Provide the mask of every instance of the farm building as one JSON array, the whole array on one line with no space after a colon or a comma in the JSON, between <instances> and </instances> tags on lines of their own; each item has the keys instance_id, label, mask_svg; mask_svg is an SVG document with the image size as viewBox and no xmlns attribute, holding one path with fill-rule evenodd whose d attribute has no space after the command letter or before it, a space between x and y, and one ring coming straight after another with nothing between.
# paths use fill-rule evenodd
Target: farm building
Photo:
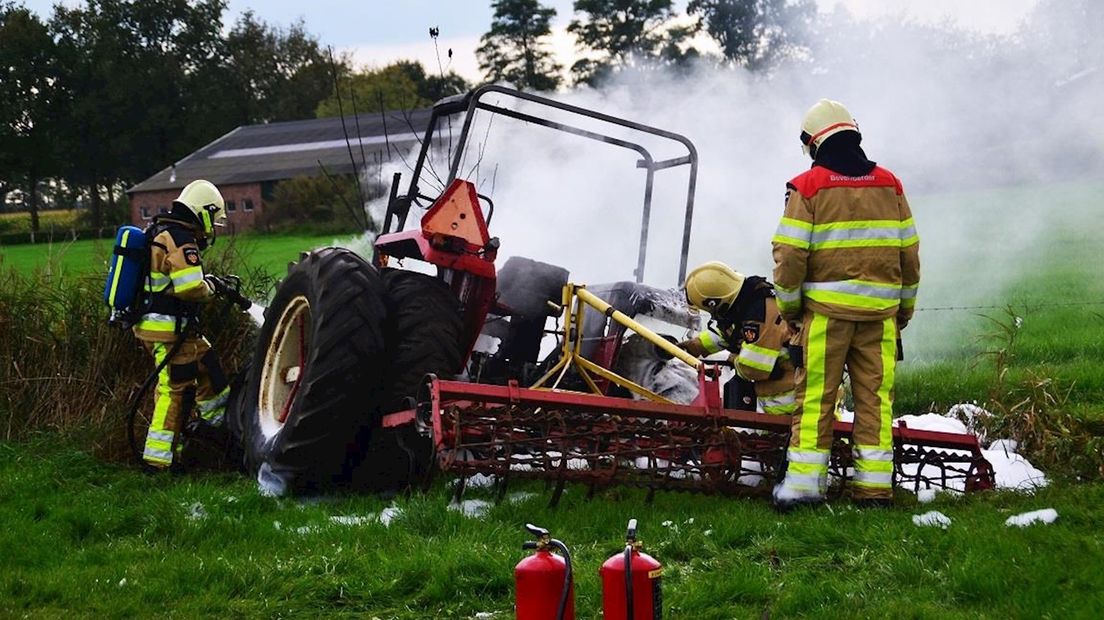
<instances>
[{"instance_id":1,"label":"farm building","mask_svg":"<svg viewBox=\"0 0 1104 620\"><path fill-rule=\"evenodd\" d=\"M227 227L232 231L252 229L279 181L301 176L346 175L355 172L349 151L350 145L358 168L365 164L370 168L405 154L422 137L430 115L429 109L345 117L344 128L340 117L241 126L223 136L129 189L131 223L143 227L156 215L169 209L172 201L186 184L197 179L207 179L218 186L226 202Z\"/></svg>"}]
</instances>

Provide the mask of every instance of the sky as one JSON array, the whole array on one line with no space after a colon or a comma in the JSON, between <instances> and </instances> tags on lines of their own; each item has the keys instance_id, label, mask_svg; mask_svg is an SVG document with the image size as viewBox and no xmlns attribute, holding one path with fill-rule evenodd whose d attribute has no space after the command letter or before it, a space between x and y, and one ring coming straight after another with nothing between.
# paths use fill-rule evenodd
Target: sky
<instances>
[{"instance_id":1,"label":"sky","mask_svg":"<svg viewBox=\"0 0 1104 620\"><path fill-rule=\"evenodd\" d=\"M480 36L488 29L492 15L489 0L317 0L305 4L299 0L229 0L228 23L232 23L243 11L252 10L262 19L273 24L286 25L302 18L308 31L318 36L322 43L352 53L356 63L365 67L382 66L399 59L418 59L431 70L438 68L438 59L445 70L452 69L472 81L478 81L481 75L475 53ZM892 16L924 22L952 22L962 27L988 33L1012 33L1038 0L817 0L819 10L826 12L842 7L858 17ZM572 0L543 0L543 4L556 9L551 44L562 64L569 66L573 59L573 38L565 31L571 17ZM57 0L23 0L23 4L46 16ZM441 29L436 48L429 36L429 27ZM63 0L66 5L80 5L80 0ZM675 0L679 10L685 8L685 0ZM453 59L448 58L447 49L453 49Z\"/></svg>"}]
</instances>

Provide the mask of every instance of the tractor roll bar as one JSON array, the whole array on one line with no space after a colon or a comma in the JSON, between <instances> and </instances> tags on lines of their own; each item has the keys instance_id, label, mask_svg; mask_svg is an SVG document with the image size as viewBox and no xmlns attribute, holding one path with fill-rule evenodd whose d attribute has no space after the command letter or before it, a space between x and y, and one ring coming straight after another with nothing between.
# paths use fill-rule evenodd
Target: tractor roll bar
<instances>
[{"instance_id":1,"label":"tractor roll bar","mask_svg":"<svg viewBox=\"0 0 1104 620\"><path fill-rule=\"evenodd\" d=\"M546 127L634 151L641 156L636 166L645 170L646 174L640 245L635 276L637 282L642 282L646 255L655 172L686 165L690 167L678 280L680 284L685 278L692 221L698 163L697 150L691 141L683 135L533 94L519 91L503 86L491 84L479 87L466 94L441 100L434 107L415 169L409 191L401 203L398 230L404 229L410 204L418 195L417 182L439 118L466 112L456 152L451 163L447 185L457 177L476 111L481 110ZM483 96L492 93L500 94L677 142L686 147L687 155L657 162L647 148L639 144L604 134L520 112L482 101ZM390 232L392 209L389 208L384 227L384 232Z\"/></svg>"}]
</instances>

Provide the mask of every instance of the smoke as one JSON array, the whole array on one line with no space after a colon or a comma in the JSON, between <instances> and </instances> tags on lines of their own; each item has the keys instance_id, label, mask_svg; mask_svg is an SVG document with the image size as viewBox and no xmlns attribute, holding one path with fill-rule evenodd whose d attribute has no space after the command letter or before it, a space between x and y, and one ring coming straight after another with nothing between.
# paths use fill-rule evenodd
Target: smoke
<instances>
[{"instance_id":1,"label":"smoke","mask_svg":"<svg viewBox=\"0 0 1104 620\"><path fill-rule=\"evenodd\" d=\"M922 278L919 306L928 308L1002 304L1001 295L1045 249L1044 241L1054 221L1089 215L1096 206L1075 201L1059 216L1045 204L1049 190L1070 180L1098 177L1104 169L1104 126L1097 122L1099 102L1104 101L1104 50L1089 25L1104 22L1100 6L1082 2L1043 1L1015 35L986 36L940 27L882 21L858 23L840 11L819 18L821 37L806 60L780 69L768 77L703 64L690 71L643 70L623 73L600 91L584 89L554 95L557 99L684 134L696 145L700 158L689 261L723 260L744 273L770 276L773 267L770 240L782 212L785 182L809 167L798 140L803 112L822 96L844 102L859 122L868 156L901 177L921 234ZM495 115L478 114L472 128L461 173L495 201L491 234L501 239L501 257L520 255L567 267L576 283L633 280L639 244L645 175L634 152ZM676 287L687 181L686 166L657 172L644 282L661 287ZM659 160L685 156L681 145L614 128L612 135L641 142ZM920 312L910 334L943 328L953 312ZM564 113L539 111L538 115L591 130L612 128ZM531 113L537 108L501 97L499 104Z\"/></svg>"}]
</instances>

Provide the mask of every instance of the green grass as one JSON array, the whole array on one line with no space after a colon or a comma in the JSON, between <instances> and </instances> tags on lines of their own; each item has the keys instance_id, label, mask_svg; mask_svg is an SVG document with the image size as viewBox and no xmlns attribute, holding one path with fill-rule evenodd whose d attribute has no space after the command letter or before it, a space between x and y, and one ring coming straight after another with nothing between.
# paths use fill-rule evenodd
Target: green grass
<instances>
[{"instance_id":1,"label":"green grass","mask_svg":"<svg viewBox=\"0 0 1104 620\"><path fill-rule=\"evenodd\" d=\"M984 352L1009 345L1004 339L988 339L983 336L996 330L996 321L1009 324L1013 315L1023 320L1011 349L1010 379L1023 378L1028 372L1053 379L1070 394L1070 404L1092 418L1104 419L1104 241L1093 223L1101 211L1099 183L1069 183L924 197L913 200L922 235L922 281L917 316L904 334L905 363L899 367L898 412L941 410L957 402L987 400L995 369ZM924 234L923 222L931 222L934 234ZM988 306L944 311L941 307Z\"/></svg>"},{"instance_id":2,"label":"green grass","mask_svg":"<svg viewBox=\"0 0 1104 620\"><path fill-rule=\"evenodd\" d=\"M81 274L99 269L106 274L106 260L111 251L113 239L85 240L48 244L31 244L0 246L0 268L7 267L26 272L41 269L59 270L65 274ZM247 266L263 268L269 274L279 278L285 273L287 263L298 259L299 253L313 248L332 244L338 237L331 235L241 235L233 239L237 251L241 253ZM223 250L229 240L222 237L210 251L218 252Z\"/></svg>"},{"instance_id":3,"label":"green grass","mask_svg":"<svg viewBox=\"0 0 1104 620\"><path fill-rule=\"evenodd\" d=\"M519 487L536 494L519 502L493 505L483 520L444 510L450 496L442 482L429 492L393 501L403 513L390 524L337 525L330 516L373 516L392 503L373 497L342 497L318 504L260 497L251 482L235 475L151 478L126 467L106 465L81 452L45 439L18 445L0 445L0 553L0 615L165 616L469 618L478 612L497 612L494 618L512 618L512 567L522 558L523 522L543 524L572 548L575 562L578 618L600 617L599 564L620 549L626 519L639 518L645 549L666 565L664 595L667 617L703 619L776 617L1087 618L1104 605L1104 551L1104 484L1053 487L1033 496L1001 493L861 513L843 504L778 517L763 502L660 493L650 506L636 490L611 490L588 502L582 489L570 486L558 510L546 509L547 492L538 485ZM1009 515L1045 507L1058 510L1058 523L1019 529L1002 525ZM934 507L954 520L947 531L914 527L910 515Z\"/></svg>"},{"instance_id":4,"label":"green grass","mask_svg":"<svg viewBox=\"0 0 1104 620\"><path fill-rule=\"evenodd\" d=\"M1065 476L1036 494L988 493L918 506L905 494L891 511L857 512L846 503L779 517L763 501L662 493L649 505L639 490L612 489L587 502L583 488L570 486L558 510L545 508L548 492L540 485L516 486L537 496L493 506L484 520L445 510L449 497L443 480L427 493L395 500L402 513L388 529L376 522L349 527L330 523L331 515L373 516L392 503L375 497L339 497L318 504L260 497L253 482L236 474L152 478L89 456L70 441L47 435L20 444L0 444L0 616L154 616L472 618L479 611L512 618L512 567L522 556L525 521L550 527L576 554L578 618L599 618L600 592L596 567L619 549L626 519L639 518L646 549L667 566L664 594L668 618L1096 618L1104 607L1104 482L1077 483ZM1009 382L1035 375L1054 378L1056 390L1070 395L1065 408L1086 419L1104 420L1104 247L1098 233L1100 183L1067 184L912 197L922 237L924 272L918 316L905 333L906 360L898 376L898 413L916 412L990 397L995 370L983 351L1010 343L978 338L997 326L981 314L1005 323L1004 306L1023 319L1010 346ZM42 246L0 247L3 265L30 271L46 264L75 272L100 267L109 241L56 246L44 259ZM255 237L238 239L246 261L278 276L301 250L331 243L332 237ZM1058 510L1058 523L1019 529L1002 525L1011 514L1047 507ZM954 520L949 530L916 528L911 515L936 508ZM206 516L188 518L197 503Z\"/></svg>"}]
</instances>

